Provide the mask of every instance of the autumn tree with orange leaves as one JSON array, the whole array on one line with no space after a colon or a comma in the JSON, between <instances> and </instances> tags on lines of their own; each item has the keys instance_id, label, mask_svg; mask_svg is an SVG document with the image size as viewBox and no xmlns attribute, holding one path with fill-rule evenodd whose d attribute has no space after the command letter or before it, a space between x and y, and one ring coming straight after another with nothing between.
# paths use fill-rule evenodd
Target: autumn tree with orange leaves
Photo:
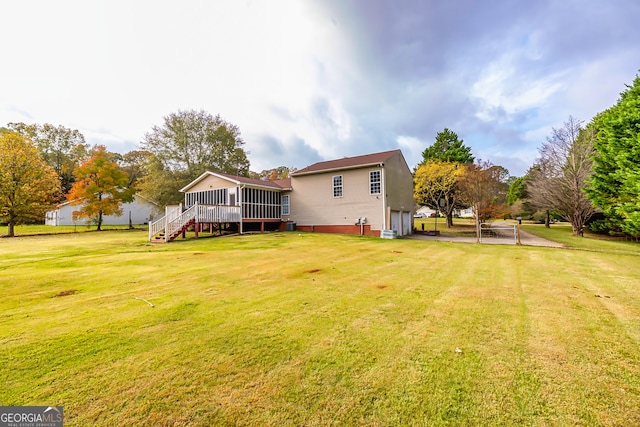
<instances>
[{"instance_id":1,"label":"autumn tree with orange leaves","mask_svg":"<svg viewBox=\"0 0 640 427\"><path fill-rule=\"evenodd\" d=\"M495 165L487 161L477 161L479 162L466 165L460 179L457 184L459 199L463 204L472 208L476 220L477 236L479 240L480 232L480 223L487 221L500 213L506 212L506 197L508 189L507 179L509 175L508 171L503 167Z\"/></svg>"},{"instance_id":2,"label":"autumn tree with orange leaves","mask_svg":"<svg viewBox=\"0 0 640 427\"><path fill-rule=\"evenodd\" d=\"M14 226L31 221L42 220L46 211L52 206L59 192L60 182L54 169L45 162L32 141L25 137L11 131L2 131L0 135L0 221L7 222L8 226L7 237L14 237Z\"/></svg>"},{"instance_id":3,"label":"autumn tree with orange leaves","mask_svg":"<svg viewBox=\"0 0 640 427\"><path fill-rule=\"evenodd\" d=\"M122 204L133 200L134 190L128 187L129 179L128 175L120 169L119 165L113 161L113 157L104 146L99 146L94 149L93 155L73 172L76 180L67 197L71 204L81 206L77 212L80 217L87 218L95 222L98 230L100 230L104 215L122 215Z\"/></svg>"}]
</instances>

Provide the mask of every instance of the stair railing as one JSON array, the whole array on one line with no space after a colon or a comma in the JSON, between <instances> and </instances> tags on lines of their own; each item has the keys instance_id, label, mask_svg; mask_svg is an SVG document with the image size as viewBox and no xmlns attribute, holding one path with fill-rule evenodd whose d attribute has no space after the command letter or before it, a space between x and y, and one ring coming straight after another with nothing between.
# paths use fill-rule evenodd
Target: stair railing
<instances>
[{"instance_id":1,"label":"stair railing","mask_svg":"<svg viewBox=\"0 0 640 427\"><path fill-rule=\"evenodd\" d=\"M153 222L149 225L149 240L150 242L153 238L153 237L165 230L165 224L166 216L162 216L161 218Z\"/></svg>"},{"instance_id":2,"label":"stair railing","mask_svg":"<svg viewBox=\"0 0 640 427\"><path fill-rule=\"evenodd\" d=\"M150 224L149 229L149 241L164 230L164 239L166 243L177 235L176 234L182 231L183 227L193 220L196 222L242 222L241 206L211 205L201 205L196 203L183 212L181 207L167 210L165 216Z\"/></svg>"},{"instance_id":3,"label":"stair railing","mask_svg":"<svg viewBox=\"0 0 640 427\"><path fill-rule=\"evenodd\" d=\"M174 219L172 220L168 220L166 224L165 237L165 242L167 242L177 233L181 231L183 227L189 223L189 221L196 219L198 210L198 203L192 206L183 212Z\"/></svg>"}]
</instances>

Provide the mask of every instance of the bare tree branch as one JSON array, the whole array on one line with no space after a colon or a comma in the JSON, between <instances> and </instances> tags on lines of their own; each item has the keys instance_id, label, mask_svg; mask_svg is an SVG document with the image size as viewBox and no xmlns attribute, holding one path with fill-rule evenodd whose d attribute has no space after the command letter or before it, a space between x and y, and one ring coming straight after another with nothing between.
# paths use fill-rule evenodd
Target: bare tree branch
<instances>
[{"instance_id":1,"label":"bare tree branch","mask_svg":"<svg viewBox=\"0 0 640 427\"><path fill-rule=\"evenodd\" d=\"M530 199L533 204L540 208L557 212L571 223L574 235L582 236L585 224L597 210L586 196L584 189L591 174L593 165L592 156L594 152L593 141L595 137L591 128L583 129L582 122L570 116L560 129L553 128L552 134L540 149L540 158L536 167L532 169L528 184Z\"/></svg>"}]
</instances>

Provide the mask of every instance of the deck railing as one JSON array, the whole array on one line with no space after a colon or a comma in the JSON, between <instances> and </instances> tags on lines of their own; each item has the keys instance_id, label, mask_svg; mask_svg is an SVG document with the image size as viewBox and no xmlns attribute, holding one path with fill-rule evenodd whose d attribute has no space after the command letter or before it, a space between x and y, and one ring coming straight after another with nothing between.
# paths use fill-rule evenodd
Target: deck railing
<instances>
[{"instance_id":1,"label":"deck railing","mask_svg":"<svg viewBox=\"0 0 640 427\"><path fill-rule=\"evenodd\" d=\"M166 223L165 238L165 242L169 240L173 235L181 230L187 223L196 218L197 209L197 205L194 205L180 214L176 218L172 219L168 219Z\"/></svg>"},{"instance_id":2,"label":"deck railing","mask_svg":"<svg viewBox=\"0 0 640 427\"><path fill-rule=\"evenodd\" d=\"M195 205L198 209L197 216L197 222L202 223L224 223L241 222L242 219L241 214L241 206L211 205Z\"/></svg>"},{"instance_id":3,"label":"deck railing","mask_svg":"<svg viewBox=\"0 0 640 427\"><path fill-rule=\"evenodd\" d=\"M174 205L165 207L165 216L167 221L169 222L173 221L180 216L183 212L183 206L184 205L180 204L178 205Z\"/></svg>"},{"instance_id":4,"label":"deck railing","mask_svg":"<svg viewBox=\"0 0 640 427\"><path fill-rule=\"evenodd\" d=\"M196 204L183 211L173 210L163 217L149 226L149 239L151 240L154 236L163 231L165 232L165 242L181 230L186 225L193 220L197 223L219 223L242 222L241 206L211 205L204 205Z\"/></svg>"}]
</instances>

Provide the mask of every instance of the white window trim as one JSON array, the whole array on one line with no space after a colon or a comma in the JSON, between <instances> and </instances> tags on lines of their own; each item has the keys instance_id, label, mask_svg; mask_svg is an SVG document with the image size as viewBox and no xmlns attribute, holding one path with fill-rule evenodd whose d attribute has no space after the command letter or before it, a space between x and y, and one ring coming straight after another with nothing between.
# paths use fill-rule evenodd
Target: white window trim
<instances>
[{"instance_id":1,"label":"white window trim","mask_svg":"<svg viewBox=\"0 0 640 427\"><path fill-rule=\"evenodd\" d=\"M382 190L382 172L379 170L375 170L373 171L369 171L369 194L372 195L380 195ZM378 178L377 185L378 183L378 192L372 192L372 184L374 183L372 180L372 174L377 172Z\"/></svg>"},{"instance_id":2,"label":"white window trim","mask_svg":"<svg viewBox=\"0 0 640 427\"><path fill-rule=\"evenodd\" d=\"M282 215L290 215L290 195L282 195Z\"/></svg>"},{"instance_id":3,"label":"white window trim","mask_svg":"<svg viewBox=\"0 0 640 427\"><path fill-rule=\"evenodd\" d=\"M332 192L333 198L342 198L344 195L344 179L343 175L334 175L336 176L332 176ZM340 185L338 186L336 185L335 180L335 179L339 177L340 179ZM336 195L336 189L340 187L340 195Z\"/></svg>"}]
</instances>

